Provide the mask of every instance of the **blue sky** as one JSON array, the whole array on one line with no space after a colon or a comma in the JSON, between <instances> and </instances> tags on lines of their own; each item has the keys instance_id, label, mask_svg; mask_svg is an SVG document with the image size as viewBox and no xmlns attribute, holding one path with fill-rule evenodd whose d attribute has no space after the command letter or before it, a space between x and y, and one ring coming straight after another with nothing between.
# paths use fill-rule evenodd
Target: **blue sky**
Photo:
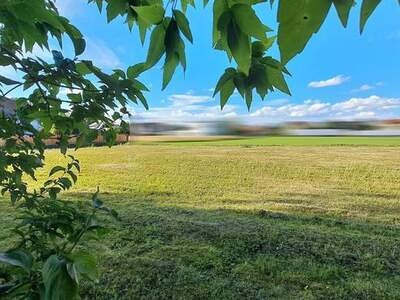
<instances>
[{"instance_id":1,"label":"blue sky","mask_svg":"<svg viewBox=\"0 0 400 300\"><path fill-rule=\"evenodd\" d=\"M319 33L313 37L305 51L287 65L293 77L286 78L292 93L291 97L279 92L269 94L264 102L255 97L251 111L247 113L247 108L238 94L234 95L225 109L221 113L218 98L211 98L213 88L219 77L230 64L225 54L211 49L212 5L204 8L199 4L197 9L189 8L188 13L194 38L194 45L187 43L186 50L188 65L186 75L179 69L165 91L161 91L162 71L162 64L142 75L141 79L152 90L146 95L150 105L149 113L137 105L130 108L138 119L166 121L178 121L208 119L218 117L238 117L247 122L271 122L305 120L338 119L367 119L400 117L400 22L400 8L396 0L385 0L379 7L370 20L363 35L359 34L358 21L359 7L353 9L347 30L341 26L335 10L331 9L329 16ZM62 13L69 17L82 31L88 43L86 56L105 69L122 68L145 60L147 44L143 47L140 43L137 31L129 32L121 18L107 25L105 14L99 15L96 5L88 5L82 0L57 0L58 5ZM257 12L270 28L276 29L276 4L273 10L265 3L257 6ZM270 53L275 57L280 57L276 47Z\"/></svg>"}]
</instances>

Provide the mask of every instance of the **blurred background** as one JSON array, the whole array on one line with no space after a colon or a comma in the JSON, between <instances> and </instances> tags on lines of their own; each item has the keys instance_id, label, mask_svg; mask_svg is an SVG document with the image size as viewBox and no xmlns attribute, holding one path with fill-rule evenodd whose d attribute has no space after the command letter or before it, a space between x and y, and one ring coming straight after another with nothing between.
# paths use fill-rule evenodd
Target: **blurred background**
<instances>
[{"instance_id":1,"label":"blurred background","mask_svg":"<svg viewBox=\"0 0 400 300\"><path fill-rule=\"evenodd\" d=\"M199 121L195 122L159 122L142 120L138 120L133 117L130 122L129 134L131 140L151 139L153 136L155 140L169 137L178 139L183 138L232 137L239 136L341 136L400 136L400 119L373 120L319 121L302 121L284 122L269 124L249 124L239 118L225 118Z\"/></svg>"}]
</instances>

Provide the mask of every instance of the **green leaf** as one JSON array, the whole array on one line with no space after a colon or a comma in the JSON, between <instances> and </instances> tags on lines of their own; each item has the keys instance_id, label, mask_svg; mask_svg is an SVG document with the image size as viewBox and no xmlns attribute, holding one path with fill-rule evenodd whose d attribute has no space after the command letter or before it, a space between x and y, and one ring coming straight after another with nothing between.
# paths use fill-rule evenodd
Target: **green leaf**
<instances>
[{"instance_id":1,"label":"green leaf","mask_svg":"<svg viewBox=\"0 0 400 300\"><path fill-rule=\"evenodd\" d=\"M163 24L160 24L154 28L151 35L149 48L146 61L146 68L150 68L156 64L161 58L163 55L165 51L165 46L164 42L166 33L166 31Z\"/></svg>"},{"instance_id":2,"label":"green leaf","mask_svg":"<svg viewBox=\"0 0 400 300\"><path fill-rule=\"evenodd\" d=\"M256 41L252 43L252 56L255 57L261 57L263 56L265 51L266 51L266 47L264 43L260 41Z\"/></svg>"},{"instance_id":3,"label":"green leaf","mask_svg":"<svg viewBox=\"0 0 400 300\"><path fill-rule=\"evenodd\" d=\"M85 49L86 45L86 43L81 33L76 27L72 25L66 19L61 21L64 27L66 32L70 38L73 44L75 51L75 55L77 56L83 53Z\"/></svg>"},{"instance_id":4,"label":"green leaf","mask_svg":"<svg viewBox=\"0 0 400 300\"><path fill-rule=\"evenodd\" d=\"M178 41L176 44L176 53L178 54L180 62L185 73L186 69L186 60L185 49L185 45L182 39L178 36Z\"/></svg>"},{"instance_id":5,"label":"green leaf","mask_svg":"<svg viewBox=\"0 0 400 300\"><path fill-rule=\"evenodd\" d=\"M1 75L0 76L0 82L5 84L6 85L15 85L19 84L19 82L12 79L10 79Z\"/></svg>"},{"instance_id":6,"label":"green leaf","mask_svg":"<svg viewBox=\"0 0 400 300\"><path fill-rule=\"evenodd\" d=\"M213 97L218 93L225 84L227 81L232 80L236 73L236 70L233 68L227 68L224 73L220 78L218 81L216 86L214 90Z\"/></svg>"},{"instance_id":7,"label":"green leaf","mask_svg":"<svg viewBox=\"0 0 400 300\"><path fill-rule=\"evenodd\" d=\"M73 263L67 263L66 265L67 271L72 280L74 280L77 285L79 285L79 276L75 266Z\"/></svg>"},{"instance_id":8,"label":"green leaf","mask_svg":"<svg viewBox=\"0 0 400 300\"><path fill-rule=\"evenodd\" d=\"M266 72L268 81L275 87L281 91L289 95L291 95L290 91L281 70L266 66Z\"/></svg>"},{"instance_id":9,"label":"green leaf","mask_svg":"<svg viewBox=\"0 0 400 300\"><path fill-rule=\"evenodd\" d=\"M42 269L42 273L43 281L45 289L44 294L44 300L68 300L75 299L78 295L78 288L77 284L68 272L67 268L67 264L65 259L60 259L55 255L51 255L47 260L44 265Z\"/></svg>"},{"instance_id":10,"label":"green leaf","mask_svg":"<svg viewBox=\"0 0 400 300\"><path fill-rule=\"evenodd\" d=\"M193 39L189 24L189 23L186 17L181 11L177 10L174 9L173 12L175 19L180 30L187 39L192 43L193 43Z\"/></svg>"},{"instance_id":11,"label":"green leaf","mask_svg":"<svg viewBox=\"0 0 400 300\"><path fill-rule=\"evenodd\" d=\"M145 108L147 111L149 108L147 101L141 92L140 92L136 94L137 96L137 97Z\"/></svg>"},{"instance_id":12,"label":"green leaf","mask_svg":"<svg viewBox=\"0 0 400 300\"><path fill-rule=\"evenodd\" d=\"M351 8L355 5L355 1L353 0L333 0L333 2L339 17L343 26L346 27L347 27L348 20Z\"/></svg>"},{"instance_id":13,"label":"green leaf","mask_svg":"<svg viewBox=\"0 0 400 300\"><path fill-rule=\"evenodd\" d=\"M76 174L75 174L71 171L69 170L67 173L69 174L74 183L76 183L78 178Z\"/></svg>"},{"instance_id":14,"label":"green leaf","mask_svg":"<svg viewBox=\"0 0 400 300\"><path fill-rule=\"evenodd\" d=\"M81 62L79 62L75 64L75 67L78 73L83 76L87 75L92 73L88 67L87 67L85 63Z\"/></svg>"},{"instance_id":15,"label":"green leaf","mask_svg":"<svg viewBox=\"0 0 400 300\"><path fill-rule=\"evenodd\" d=\"M65 190L69 189L72 185L72 183L70 179L66 177L62 177L61 179L60 177L58 181L59 183L63 188Z\"/></svg>"},{"instance_id":16,"label":"green leaf","mask_svg":"<svg viewBox=\"0 0 400 300\"><path fill-rule=\"evenodd\" d=\"M147 22L147 21L142 18L138 18L137 21L137 22L139 29L140 39L142 44L144 44L146 37L147 31L151 26L151 24Z\"/></svg>"},{"instance_id":17,"label":"green leaf","mask_svg":"<svg viewBox=\"0 0 400 300\"><path fill-rule=\"evenodd\" d=\"M367 21L379 4L380 4L381 0L363 0L361 8L360 25L360 30L361 34L363 32Z\"/></svg>"},{"instance_id":18,"label":"green leaf","mask_svg":"<svg viewBox=\"0 0 400 300\"><path fill-rule=\"evenodd\" d=\"M218 25L220 18L225 11L229 9L225 0L215 0L213 6L213 46L215 47L218 42L220 39L220 35Z\"/></svg>"},{"instance_id":19,"label":"green leaf","mask_svg":"<svg viewBox=\"0 0 400 300\"><path fill-rule=\"evenodd\" d=\"M232 20L228 26L227 39L228 45L234 59L238 65L239 69L246 74L248 74L249 68L251 63L251 59L250 40L248 36L242 32L240 30L237 24Z\"/></svg>"},{"instance_id":20,"label":"green leaf","mask_svg":"<svg viewBox=\"0 0 400 300\"><path fill-rule=\"evenodd\" d=\"M236 88L242 97L246 96L245 95L245 91L247 88L247 76L242 72L238 72L240 73L236 73L233 80Z\"/></svg>"},{"instance_id":21,"label":"green leaf","mask_svg":"<svg viewBox=\"0 0 400 300\"><path fill-rule=\"evenodd\" d=\"M80 93L76 94L71 93L67 93L67 95L68 99L69 99L74 103L78 103L82 102L82 95Z\"/></svg>"},{"instance_id":22,"label":"green leaf","mask_svg":"<svg viewBox=\"0 0 400 300\"><path fill-rule=\"evenodd\" d=\"M281 60L284 65L296 55L302 52L313 34L318 32L328 13L332 3L332 0L283 0L279 1L278 18L279 25L278 34L278 43L281 55Z\"/></svg>"},{"instance_id":23,"label":"green leaf","mask_svg":"<svg viewBox=\"0 0 400 300\"><path fill-rule=\"evenodd\" d=\"M10 250L6 252L0 253L0 262L1 262L14 266L22 268L22 269L28 273L29 273L32 267L33 258L32 258L31 254L22 250L14 249L16 250Z\"/></svg>"},{"instance_id":24,"label":"green leaf","mask_svg":"<svg viewBox=\"0 0 400 300\"><path fill-rule=\"evenodd\" d=\"M242 32L248 35L256 38L260 40L266 39L266 32L271 30L261 22L255 12L250 5L244 4L236 4L231 8L236 22Z\"/></svg>"},{"instance_id":25,"label":"green leaf","mask_svg":"<svg viewBox=\"0 0 400 300\"><path fill-rule=\"evenodd\" d=\"M56 173L61 171L64 172L65 170L65 168L61 166L56 166L52 168L49 174L49 178L50 177Z\"/></svg>"},{"instance_id":26,"label":"green leaf","mask_svg":"<svg viewBox=\"0 0 400 300\"><path fill-rule=\"evenodd\" d=\"M144 71L145 71L146 67L145 63L138 63L138 64L131 66L127 69L127 76L129 79L133 79L137 77Z\"/></svg>"},{"instance_id":27,"label":"green leaf","mask_svg":"<svg viewBox=\"0 0 400 300\"><path fill-rule=\"evenodd\" d=\"M142 91L149 91L149 90L144 84L139 81L135 79L131 79L130 81L135 89Z\"/></svg>"},{"instance_id":28,"label":"green leaf","mask_svg":"<svg viewBox=\"0 0 400 300\"><path fill-rule=\"evenodd\" d=\"M86 41L82 38L75 38L77 39L72 39L72 40L74 47L75 51L75 55L77 56L83 53L86 47Z\"/></svg>"},{"instance_id":29,"label":"green leaf","mask_svg":"<svg viewBox=\"0 0 400 300\"><path fill-rule=\"evenodd\" d=\"M110 22L114 19L120 14L124 13L126 11L127 5L127 1L125 0L111 0L113 1L108 1L107 10L107 21Z\"/></svg>"},{"instance_id":30,"label":"green leaf","mask_svg":"<svg viewBox=\"0 0 400 300\"><path fill-rule=\"evenodd\" d=\"M82 276L90 280L94 281L98 278L98 274L96 257L85 251L79 251L74 253L70 256L77 273Z\"/></svg>"},{"instance_id":31,"label":"green leaf","mask_svg":"<svg viewBox=\"0 0 400 300\"><path fill-rule=\"evenodd\" d=\"M96 0L96 2L98 9L100 13L102 12L102 8L103 0Z\"/></svg>"},{"instance_id":32,"label":"green leaf","mask_svg":"<svg viewBox=\"0 0 400 300\"><path fill-rule=\"evenodd\" d=\"M253 94L251 89L246 89L245 95L245 99L248 110L250 111L251 106L253 99Z\"/></svg>"},{"instance_id":33,"label":"green leaf","mask_svg":"<svg viewBox=\"0 0 400 300\"><path fill-rule=\"evenodd\" d=\"M227 81L226 81L222 87L220 91L220 103L221 109L223 109L227 102L229 98L233 93L235 89L234 81L231 79Z\"/></svg>"},{"instance_id":34,"label":"green leaf","mask_svg":"<svg viewBox=\"0 0 400 300\"><path fill-rule=\"evenodd\" d=\"M132 6L132 7L138 15L138 17L142 19L148 23L149 24L158 24L163 20L165 11L163 7L159 5L150 5L148 6Z\"/></svg>"},{"instance_id":35,"label":"green leaf","mask_svg":"<svg viewBox=\"0 0 400 300\"><path fill-rule=\"evenodd\" d=\"M163 78L162 90L164 90L172 78L173 74L174 74L175 70L179 63L179 58L178 54L174 53L173 54L166 57L166 60L164 65Z\"/></svg>"}]
</instances>

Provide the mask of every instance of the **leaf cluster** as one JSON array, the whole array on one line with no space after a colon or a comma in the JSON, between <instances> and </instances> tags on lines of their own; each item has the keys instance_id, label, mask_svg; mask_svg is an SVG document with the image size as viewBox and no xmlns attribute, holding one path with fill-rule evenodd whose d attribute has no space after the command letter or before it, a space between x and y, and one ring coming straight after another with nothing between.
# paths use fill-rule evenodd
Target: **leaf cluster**
<instances>
[{"instance_id":1,"label":"leaf cluster","mask_svg":"<svg viewBox=\"0 0 400 300\"><path fill-rule=\"evenodd\" d=\"M0 295L12 299L78 299L79 285L82 279L94 281L98 279L97 260L95 255L83 249L80 245L84 239L97 238L102 236L108 230L99 222L98 213L104 213L118 219L118 215L114 210L107 208L99 198L99 190L94 194L91 202L71 202L57 199L57 193L52 189L56 186L68 187L66 174L70 175L72 179L76 178L71 169L77 168L77 161L73 159L65 169L59 166L53 168L50 174L62 173L60 177L48 182L40 189L40 193L34 193L26 197L26 201L20 204L20 208L25 208L18 218L20 222L13 231L19 238L15 247L5 252L0 252L0 264L7 265L8 277L6 283L0 284ZM50 197L45 196L50 193Z\"/></svg>"}]
</instances>

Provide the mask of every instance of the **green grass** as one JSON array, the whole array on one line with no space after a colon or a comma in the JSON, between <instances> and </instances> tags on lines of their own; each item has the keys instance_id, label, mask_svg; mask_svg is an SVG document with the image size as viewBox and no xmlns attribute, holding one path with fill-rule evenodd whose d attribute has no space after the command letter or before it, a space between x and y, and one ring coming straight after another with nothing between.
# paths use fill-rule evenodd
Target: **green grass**
<instances>
[{"instance_id":1,"label":"green grass","mask_svg":"<svg viewBox=\"0 0 400 300\"><path fill-rule=\"evenodd\" d=\"M247 145L248 146L335 146L339 145L366 146L400 146L400 137L377 137L347 136L349 137L341 136L322 136L316 137L310 136L306 137L300 136L267 136L265 137L253 137L233 139L224 140L202 141L170 141L165 143L171 144L192 145L204 145L217 146L215 145L229 146L238 145L243 146Z\"/></svg>"},{"instance_id":2,"label":"green grass","mask_svg":"<svg viewBox=\"0 0 400 300\"><path fill-rule=\"evenodd\" d=\"M88 243L93 251L99 253L102 275L98 284L85 284L83 290L85 299L400 299L400 147L379 146L376 140L372 138L374 146L319 146L233 147L225 143L238 143L234 141L215 142L218 146L202 143L203 147L193 147L194 143L135 145L81 149L77 152L82 164L82 173L77 186L64 195L71 199L88 198L98 184L101 188L103 200L120 212L122 221L113 225L115 229L101 241ZM0 249L11 244L9 229L12 223L12 209L6 201L0 201ZM56 150L48 151L48 165L62 161ZM48 170L44 170L39 176L39 181L44 181ZM383 144L394 145L395 139Z\"/></svg>"}]
</instances>

